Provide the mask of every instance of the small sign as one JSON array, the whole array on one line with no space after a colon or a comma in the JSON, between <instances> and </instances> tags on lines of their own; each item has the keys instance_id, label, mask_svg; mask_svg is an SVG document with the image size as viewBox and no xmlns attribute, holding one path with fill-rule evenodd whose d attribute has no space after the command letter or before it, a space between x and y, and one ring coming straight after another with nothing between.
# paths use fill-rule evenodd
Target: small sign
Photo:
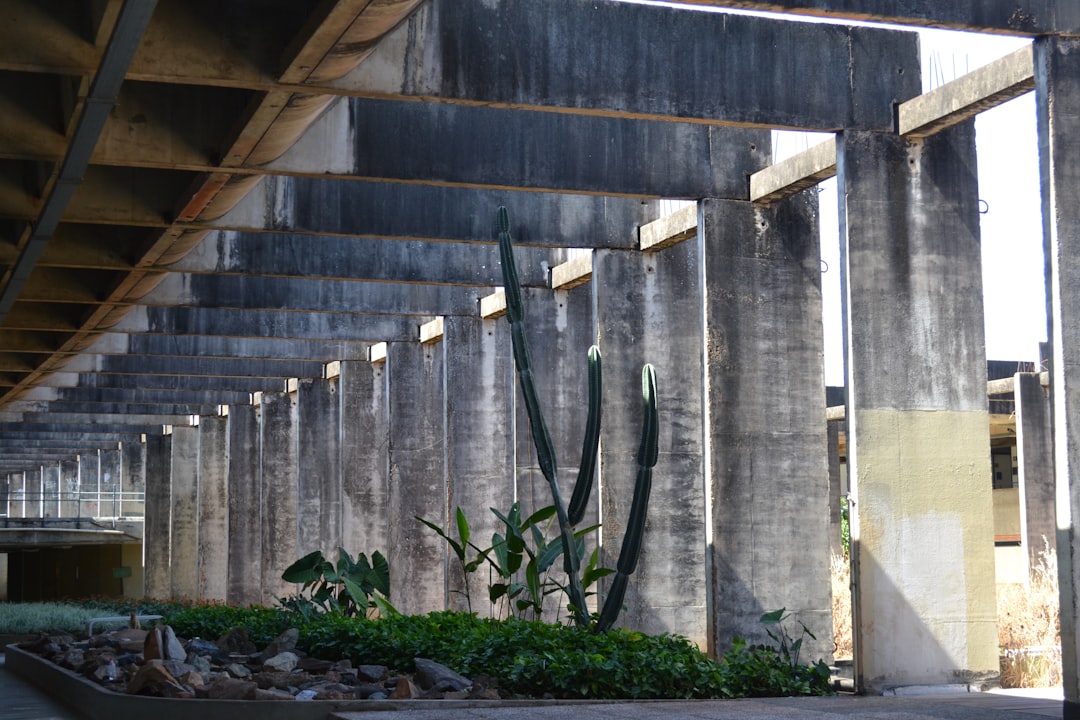
<instances>
[{"instance_id":1,"label":"small sign","mask_svg":"<svg viewBox=\"0 0 1080 720\"><path fill-rule=\"evenodd\" d=\"M114 578L127 578L132 576L132 571L131 567L126 566L124 567L113 568L112 574Z\"/></svg>"}]
</instances>

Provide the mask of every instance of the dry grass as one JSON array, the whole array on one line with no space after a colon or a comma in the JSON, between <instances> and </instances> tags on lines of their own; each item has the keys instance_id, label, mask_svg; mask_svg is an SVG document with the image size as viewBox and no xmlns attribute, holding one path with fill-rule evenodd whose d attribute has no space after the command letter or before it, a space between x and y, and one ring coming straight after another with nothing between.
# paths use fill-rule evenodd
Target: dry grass
<instances>
[{"instance_id":1,"label":"dry grass","mask_svg":"<svg viewBox=\"0 0 1080 720\"><path fill-rule=\"evenodd\" d=\"M833 622L834 657L838 659L853 658L852 632L852 616L850 586L850 570L849 563L846 557L839 555L832 555L831 562L832 611Z\"/></svg>"},{"instance_id":2,"label":"dry grass","mask_svg":"<svg viewBox=\"0 0 1080 720\"><path fill-rule=\"evenodd\" d=\"M1002 651L1001 670L1001 687L1055 687L1061 685L1061 657L1059 627L1059 603L1056 552L1046 547L1040 555L1040 561L1032 570L1029 584L998 584L997 596L999 645Z\"/></svg>"}]
</instances>

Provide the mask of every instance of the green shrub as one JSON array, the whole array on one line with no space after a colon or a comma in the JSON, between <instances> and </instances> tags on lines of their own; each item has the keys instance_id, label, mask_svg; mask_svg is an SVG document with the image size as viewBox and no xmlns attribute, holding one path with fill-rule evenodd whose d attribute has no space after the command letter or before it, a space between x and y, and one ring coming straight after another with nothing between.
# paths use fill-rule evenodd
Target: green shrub
<instances>
[{"instance_id":1,"label":"green shrub","mask_svg":"<svg viewBox=\"0 0 1080 720\"><path fill-rule=\"evenodd\" d=\"M298 616L282 609L257 606L242 607L219 604L215 605L191 606L168 615L168 623L180 637L188 638L199 637L214 641L230 630L239 627L243 628L252 642L261 648L270 642L287 629L298 626Z\"/></svg>"},{"instance_id":2,"label":"green shrub","mask_svg":"<svg viewBox=\"0 0 1080 720\"><path fill-rule=\"evenodd\" d=\"M722 662L712 660L684 638L672 635L653 636L619 629L600 634L570 626L553 625L513 618L499 621L462 613L442 612L421 616L394 616L373 620L324 615L302 629L301 642L311 654L328 659L347 657L355 663L383 664L399 672L413 671L413 657L426 657L447 665L469 677L483 673L496 678L503 693L535 697L547 694L559 698L649 699L716 698L793 694L822 694L828 692L828 668L821 683L822 665L796 666L776 648L754 648L751 657L736 654Z\"/></svg>"}]
</instances>

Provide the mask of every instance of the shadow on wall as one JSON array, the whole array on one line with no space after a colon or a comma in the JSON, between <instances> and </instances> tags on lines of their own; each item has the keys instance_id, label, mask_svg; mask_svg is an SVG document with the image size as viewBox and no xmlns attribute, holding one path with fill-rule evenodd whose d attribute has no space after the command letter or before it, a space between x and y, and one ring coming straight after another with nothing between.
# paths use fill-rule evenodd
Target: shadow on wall
<instances>
[{"instance_id":1,"label":"shadow on wall","mask_svg":"<svg viewBox=\"0 0 1080 720\"><path fill-rule=\"evenodd\" d=\"M857 541L852 542L852 552L860 553L858 582L862 587L863 601L856 600L856 616L860 610L871 604L873 616L856 622L855 657L856 687L865 693L878 694L893 687L916 685L968 684L980 689L997 683L1000 673L997 652L996 617L970 617L968 607L957 609L939 608L935 618L925 619L910 605L901 589L869 553L861 553ZM924 577L935 576L941 585L963 581L963 577L951 577L939 567L921 568L919 574ZM943 640L954 645L951 649L942 645ZM913 583L908 582L906 592L911 592Z\"/></svg>"}]
</instances>

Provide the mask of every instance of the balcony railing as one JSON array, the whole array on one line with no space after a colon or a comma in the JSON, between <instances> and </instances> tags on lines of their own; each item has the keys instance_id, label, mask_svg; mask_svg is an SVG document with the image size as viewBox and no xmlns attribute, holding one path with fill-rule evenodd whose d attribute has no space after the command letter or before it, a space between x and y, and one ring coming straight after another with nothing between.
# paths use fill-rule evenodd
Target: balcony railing
<instances>
[{"instance_id":1,"label":"balcony railing","mask_svg":"<svg viewBox=\"0 0 1080 720\"><path fill-rule=\"evenodd\" d=\"M9 490L5 497L0 495L0 518L21 519L62 519L91 518L99 520L116 520L126 518L143 518L144 512L145 492L139 491L101 490L72 492Z\"/></svg>"}]
</instances>

